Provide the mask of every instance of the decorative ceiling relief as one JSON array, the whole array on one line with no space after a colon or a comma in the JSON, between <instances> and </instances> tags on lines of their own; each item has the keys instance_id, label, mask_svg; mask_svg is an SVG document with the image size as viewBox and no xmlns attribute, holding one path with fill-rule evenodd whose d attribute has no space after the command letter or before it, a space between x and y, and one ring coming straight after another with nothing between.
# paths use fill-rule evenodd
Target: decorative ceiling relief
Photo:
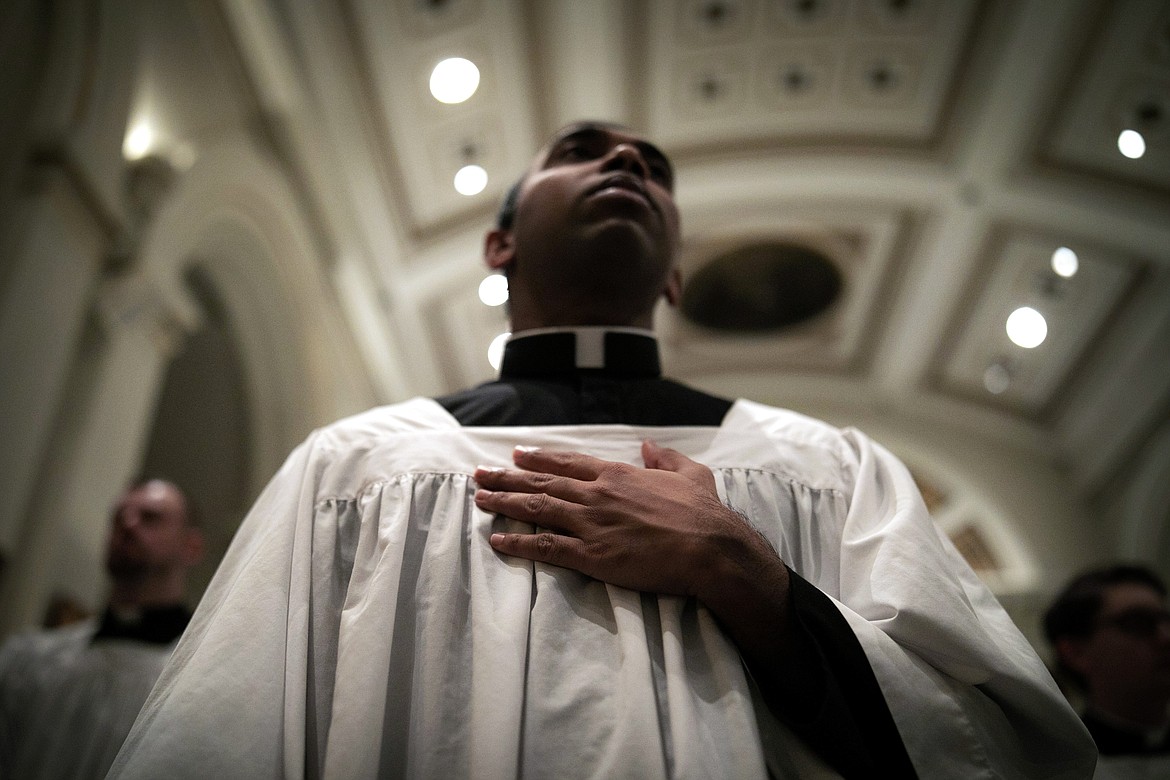
<instances>
[{"instance_id":1,"label":"decorative ceiling relief","mask_svg":"<svg viewBox=\"0 0 1170 780\"><path fill-rule=\"evenodd\" d=\"M660 0L650 9L651 48L648 57L652 82L671 72L677 82L668 94L649 92L649 123L672 142L691 145L716 133L732 138L781 138L814 134L822 141L858 135L882 135L892 141L924 143L935 135L971 30L976 2L947 2L943 14L941 2L882 2L810 0L782 2L757 0L712 0L678 3Z\"/></svg>"}]
</instances>

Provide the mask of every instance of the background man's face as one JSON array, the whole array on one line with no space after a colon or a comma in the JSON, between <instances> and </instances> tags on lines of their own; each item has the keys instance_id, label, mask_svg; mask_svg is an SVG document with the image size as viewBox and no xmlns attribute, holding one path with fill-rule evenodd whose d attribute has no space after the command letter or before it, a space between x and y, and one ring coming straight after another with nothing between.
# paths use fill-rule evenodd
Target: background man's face
<instances>
[{"instance_id":1,"label":"background man's face","mask_svg":"<svg viewBox=\"0 0 1170 780\"><path fill-rule=\"evenodd\" d=\"M113 511L112 526L107 551L107 568L114 577L139 576L154 572L163 572L189 564L189 535L196 532L187 523L183 497L175 487L166 482L155 480L133 489L124 494Z\"/></svg>"},{"instance_id":2,"label":"background man's face","mask_svg":"<svg viewBox=\"0 0 1170 780\"><path fill-rule=\"evenodd\" d=\"M1170 624L1163 599L1152 588L1136 583L1124 583L1112 586L1106 590L1093 634L1087 638L1081 652L1079 665L1090 686L1090 690L1141 691L1152 686L1170 693Z\"/></svg>"}]
</instances>

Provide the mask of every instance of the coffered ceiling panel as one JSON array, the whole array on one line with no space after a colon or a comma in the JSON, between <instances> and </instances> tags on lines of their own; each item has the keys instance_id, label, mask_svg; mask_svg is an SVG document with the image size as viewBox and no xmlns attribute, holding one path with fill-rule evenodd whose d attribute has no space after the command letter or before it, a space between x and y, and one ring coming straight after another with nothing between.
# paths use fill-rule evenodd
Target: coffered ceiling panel
<instances>
[{"instance_id":1,"label":"coffered ceiling panel","mask_svg":"<svg viewBox=\"0 0 1170 780\"><path fill-rule=\"evenodd\" d=\"M530 122L534 112L520 5L513 0L431 2L346 0L351 3L356 23L354 44L365 60L377 104L371 107L384 127L392 148L383 150L401 181L398 195L406 200L415 232L424 232L446 221L462 218L472 209L497 200L519 171L524 170L535 144ZM448 57L462 57L475 63L481 75L478 89L465 103L442 104L428 92L432 68ZM467 164L477 164L488 172L488 184L481 193L468 197L457 192L453 185L455 173Z\"/></svg>"},{"instance_id":2,"label":"coffered ceiling panel","mask_svg":"<svg viewBox=\"0 0 1170 780\"><path fill-rule=\"evenodd\" d=\"M940 381L946 389L983 403L998 404L1035 418L1052 405L1060 402L1063 384L1074 380L1077 366L1102 329L1123 302L1140 269L1140 262L1119 252L1075 242L1076 272L1069 278L1058 275L1053 268L1054 252L1071 250L1058 238L1015 226L997 228L982 266L988 273L975 282L966 297L971 305L960 309L950 331L958 335L953 343L943 341L938 358ZM1013 312L1024 307L1039 313L1046 323L1046 337L1035 347L1019 346L1009 338L1006 323Z\"/></svg>"},{"instance_id":3,"label":"coffered ceiling panel","mask_svg":"<svg viewBox=\"0 0 1170 780\"><path fill-rule=\"evenodd\" d=\"M957 71L973 33L976 1L964 0L899 3L870 0L807 0L803 2L751 0L694 0L690 2L655 1L651 4L647 26L650 31L646 70L651 83L667 86L649 91L648 123L665 142L688 147L710 142L712 134L733 138L812 137L819 141L862 136L870 139L915 144L927 142L937 133Z\"/></svg>"},{"instance_id":4,"label":"coffered ceiling panel","mask_svg":"<svg viewBox=\"0 0 1170 780\"><path fill-rule=\"evenodd\" d=\"M1068 96L1046 148L1048 156L1061 165L1119 179L1170 195L1170 4L1156 0L1131 0L1100 4L1101 21L1093 30L1080 68L1072 72L1066 88ZM1145 140L1145 154L1137 160L1118 154L1119 135L1126 130L1138 131Z\"/></svg>"}]
</instances>

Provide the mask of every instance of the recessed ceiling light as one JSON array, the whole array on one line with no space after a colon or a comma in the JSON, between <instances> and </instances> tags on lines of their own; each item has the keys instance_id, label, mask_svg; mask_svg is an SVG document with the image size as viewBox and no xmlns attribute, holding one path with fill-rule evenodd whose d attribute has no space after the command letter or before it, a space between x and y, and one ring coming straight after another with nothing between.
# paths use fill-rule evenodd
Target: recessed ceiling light
<instances>
[{"instance_id":1,"label":"recessed ceiling light","mask_svg":"<svg viewBox=\"0 0 1170 780\"><path fill-rule=\"evenodd\" d=\"M1047 324L1042 314L1033 308L1029 307L1020 307L1011 313L1007 319L1006 326L1007 334L1012 342L1021 347L1029 349L1039 346L1045 339L1047 335Z\"/></svg>"},{"instance_id":2,"label":"recessed ceiling light","mask_svg":"<svg viewBox=\"0 0 1170 780\"><path fill-rule=\"evenodd\" d=\"M454 187L461 194L467 196L473 196L483 191L488 181L488 175L485 169L477 165L467 165L459 169L454 178Z\"/></svg>"},{"instance_id":3,"label":"recessed ceiling light","mask_svg":"<svg viewBox=\"0 0 1170 780\"><path fill-rule=\"evenodd\" d=\"M500 306L508 300L508 287L506 277L500 274L490 274L479 284L478 293L481 301L488 306Z\"/></svg>"},{"instance_id":4,"label":"recessed ceiling light","mask_svg":"<svg viewBox=\"0 0 1170 780\"><path fill-rule=\"evenodd\" d=\"M1060 247L1054 251L1051 260L1051 266L1054 272L1058 275L1065 278L1070 278L1077 273L1079 266L1078 256L1073 250L1067 247Z\"/></svg>"},{"instance_id":5,"label":"recessed ceiling light","mask_svg":"<svg viewBox=\"0 0 1170 780\"><path fill-rule=\"evenodd\" d=\"M469 60L459 57L446 59L437 64L431 74L429 84L431 93L438 101L448 104L462 103L471 97L477 90L480 80L480 74L476 65Z\"/></svg>"},{"instance_id":6,"label":"recessed ceiling light","mask_svg":"<svg viewBox=\"0 0 1170 780\"><path fill-rule=\"evenodd\" d=\"M506 343L511 334L510 332L504 332L495 337L489 346L488 351L488 360L493 369L498 370L501 366L504 349Z\"/></svg>"},{"instance_id":7,"label":"recessed ceiling light","mask_svg":"<svg viewBox=\"0 0 1170 780\"><path fill-rule=\"evenodd\" d=\"M154 145L155 141L155 131L148 121L139 121L126 135L123 146L123 154L126 159L135 160L146 156Z\"/></svg>"},{"instance_id":8,"label":"recessed ceiling light","mask_svg":"<svg viewBox=\"0 0 1170 780\"><path fill-rule=\"evenodd\" d=\"M1117 142L1119 150L1126 157L1132 159L1137 159L1142 157L1146 151L1146 143L1144 137L1137 131L1130 129L1126 129L1119 134Z\"/></svg>"},{"instance_id":9,"label":"recessed ceiling light","mask_svg":"<svg viewBox=\"0 0 1170 780\"><path fill-rule=\"evenodd\" d=\"M1001 361L997 360L988 365L983 375L983 383L986 389L991 393L997 395L1001 394L1009 388L1011 381L1011 373L1009 368Z\"/></svg>"}]
</instances>

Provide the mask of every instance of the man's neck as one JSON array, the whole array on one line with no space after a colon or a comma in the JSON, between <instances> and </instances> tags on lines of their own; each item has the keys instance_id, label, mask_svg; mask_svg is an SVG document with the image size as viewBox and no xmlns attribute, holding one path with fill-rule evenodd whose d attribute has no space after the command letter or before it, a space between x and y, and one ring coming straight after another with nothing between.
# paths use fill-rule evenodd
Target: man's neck
<instances>
[{"instance_id":1,"label":"man's neck","mask_svg":"<svg viewBox=\"0 0 1170 780\"><path fill-rule=\"evenodd\" d=\"M110 606L120 610L130 610L173 605L182 603L184 590L183 582L173 577L145 577L123 577L115 580L109 599Z\"/></svg>"},{"instance_id":2,"label":"man's neck","mask_svg":"<svg viewBox=\"0 0 1170 780\"><path fill-rule=\"evenodd\" d=\"M1097 715L1120 728L1133 731L1152 731L1166 728L1170 723L1170 703L1165 696L1156 697L1128 698L1113 701L1101 698L1091 699L1088 708Z\"/></svg>"},{"instance_id":3,"label":"man's neck","mask_svg":"<svg viewBox=\"0 0 1170 780\"><path fill-rule=\"evenodd\" d=\"M584 306L573 300L564 300L558 305L550 305L549 299L533 300L520 289L515 289L510 304L510 317L513 333L537 329L564 327L574 328L583 327L597 327L618 328L631 327L649 330L653 328L653 308L636 313L625 311L615 311L610 308L590 305Z\"/></svg>"}]
</instances>

